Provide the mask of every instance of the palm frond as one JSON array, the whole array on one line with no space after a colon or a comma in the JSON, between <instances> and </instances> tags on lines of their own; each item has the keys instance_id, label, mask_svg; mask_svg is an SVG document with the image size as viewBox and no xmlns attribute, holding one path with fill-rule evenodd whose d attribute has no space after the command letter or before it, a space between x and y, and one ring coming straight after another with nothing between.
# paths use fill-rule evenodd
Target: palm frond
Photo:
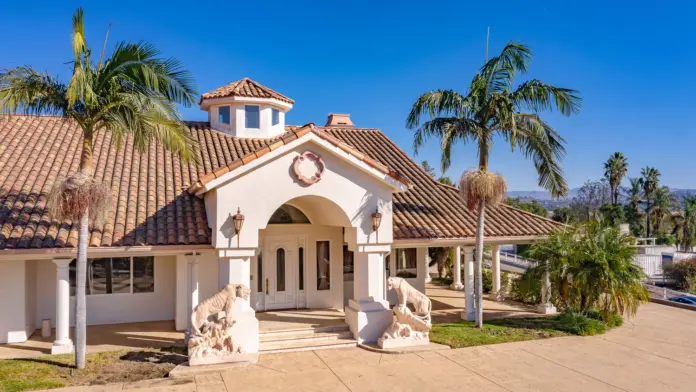
<instances>
[{"instance_id":1,"label":"palm frond","mask_svg":"<svg viewBox=\"0 0 696 392\"><path fill-rule=\"evenodd\" d=\"M27 114L50 114L67 115L69 111L69 106L65 96L68 87L46 73L40 73L29 66L20 66L15 68L0 72L0 114L22 113Z\"/></svg>"},{"instance_id":2,"label":"palm frond","mask_svg":"<svg viewBox=\"0 0 696 392\"><path fill-rule=\"evenodd\" d=\"M566 116L578 113L581 107L581 101L578 91L565 88L561 88L546 84L536 79L532 79L520 85L512 94L512 101L519 110L524 110L528 109L534 112L548 111L553 110L554 105L560 113Z\"/></svg>"},{"instance_id":3,"label":"palm frond","mask_svg":"<svg viewBox=\"0 0 696 392\"><path fill-rule=\"evenodd\" d=\"M539 185L551 192L553 197L563 197L567 195L568 187L560 163L565 154L565 140L548 124L535 115L517 114L515 118L517 128L515 134L505 133L510 141L514 139L525 156L533 162L538 173Z\"/></svg>"},{"instance_id":4,"label":"palm frond","mask_svg":"<svg viewBox=\"0 0 696 392\"><path fill-rule=\"evenodd\" d=\"M465 117L470 108L470 104L464 96L452 90L437 90L422 94L415 102L406 120L406 127L409 129L415 129L421 124L421 116L424 115L431 119L438 117Z\"/></svg>"}]
</instances>

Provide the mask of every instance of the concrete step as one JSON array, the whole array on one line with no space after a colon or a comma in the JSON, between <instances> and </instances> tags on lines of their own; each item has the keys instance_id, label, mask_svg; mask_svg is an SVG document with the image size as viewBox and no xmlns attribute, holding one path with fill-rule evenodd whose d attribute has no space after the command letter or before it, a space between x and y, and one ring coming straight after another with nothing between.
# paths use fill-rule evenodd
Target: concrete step
<instances>
[{"instance_id":1,"label":"concrete step","mask_svg":"<svg viewBox=\"0 0 696 392\"><path fill-rule=\"evenodd\" d=\"M277 330L263 331L259 333L262 341L264 337L272 338L274 337L291 336L295 336L301 334L326 333L336 332L340 332L349 331L349 326L346 324L340 324L336 325L317 327L311 327L293 328Z\"/></svg>"},{"instance_id":2,"label":"concrete step","mask_svg":"<svg viewBox=\"0 0 696 392\"><path fill-rule=\"evenodd\" d=\"M266 354L303 351L352 347L357 346L357 341L351 337L352 338L344 338L325 340L313 340L309 339L277 341L261 343L259 354Z\"/></svg>"},{"instance_id":3,"label":"concrete step","mask_svg":"<svg viewBox=\"0 0 696 392\"><path fill-rule=\"evenodd\" d=\"M352 333L348 330L342 330L344 331L332 332L299 331L294 333L280 334L273 334L269 335L265 334L260 334L260 343L262 344L274 342L303 341L307 341L312 340L316 341L325 340L333 340L345 338L352 338Z\"/></svg>"}]
</instances>

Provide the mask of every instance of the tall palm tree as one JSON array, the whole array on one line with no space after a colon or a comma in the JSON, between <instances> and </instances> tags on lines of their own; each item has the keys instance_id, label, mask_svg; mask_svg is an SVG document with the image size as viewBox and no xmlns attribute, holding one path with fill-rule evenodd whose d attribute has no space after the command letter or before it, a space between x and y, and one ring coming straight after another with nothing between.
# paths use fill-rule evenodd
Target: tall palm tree
<instances>
[{"instance_id":1,"label":"tall palm tree","mask_svg":"<svg viewBox=\"0 0 696 392\"><path fill-rule=\"evenodd\" d=\"M620 185L624 177L627 174L628 166L627 158L620 152L616 152L611 155L604 165L605 170L604 175L608 182L609 183L612 197L612 203L617 206L618 204Z\"/></svg>"},{"instance_id":2,"label":"tall palm tree","mask_svg":"<svg viewBox=\"0 0 696 392\"><path fill-rule=\"evenodd\" d=\"M682 202L683 206L681 214L681 218L675 228L677 232L677 237L685 252L690 252L696 244L696 195L688 195L684 197Z\"/></svg>"},{"instance_id":3,"label":"tall palm tree","mask_svg":"<svg viewBox=\"0 0 696 392\"><path fill-rule=\"evenodd\" d=\"M659 182L660 172L656 169L652 167L646 167L641 170L641 184L643 191L643 195L646 202L646 237L650 237L651 231L651 221L650 217L652 213L651 199L654 199L654 195L659 186Z\"/></svg>"},{"instance_id":4,"label":"tall palm tree","mask_svg":"<svg viewBox=\"0 0 696 392\"><path fill-rule=\"evenodd\" d=\"M176 59L159 59L159 52L153 45L142 42L135 43L121 42L116 45L110 57L106 57L103 49L98 60L94 62L85 37L83 8L79 8L72 17L72 76L67 85L46 73L41 73L29 66L21 66L0 72L0 113L55 114L78 125L82 132L83 139L79 171L73 174L51 191L49 209L56 220L68 219L79 223L79 238L77 252L75 335L76 368L85 368L86 324L86 300L85 293L88 229L90 218L96 218L110 208L110 189L93 181L93 142L97 132L111 132L118 146L131 134L135 145L142 154L152 141L158 141L167 149L187 160L197 160L197 144L180 118L175 104L191 105L195 103L196 93L191 76Z\"/></svg>"},{"instance_id":5,"label":"tall palm tree","mask_svg":"<svg viewBox=\"0 0 696 392\"><path fill-rule=\"evenodd\" d=\"M628 199L628 208L626 216L631 226L631 229L634 235L640 236L642 232L642 222L640 218L641 211L640 206L642 191L642 180L639 176L638 178L629 178L630 186L626 192L626 196Z\"/></svg>"},{"instance_id":6,"label":"tall palm tree","mask_svg":"<svg viewBox=\"0 0 696 392\"><path fill-rule=\"evenodd\" d=\"M655 217L655 225L654 227L655 231L661 231L663 219L671 219L672 215L672 211L679 207L679 201L677 196L670 191L669 187L665 186L661 186L655 190L652 209Z\"/></svg>"},{"instance_id":7,"label":"tall palm tree","mask_svg":"<svg viewBox=\"0 0 696 392\"><path fill-rule=\"evenodd\" d=\"M549 190L555 196L567 195L567 184L559 163L565 153L564 140L557 131L542 119L537 113L556 109L562 114L568 116L579 111L581 100L576 90L552 86L535 79L529 80L513 88L514 81L518 73L526 73L532 58L532 50L524 45L510 42L502 51L500 55L487 61L471 81L466 96L451 90L440 90L424 93L414 103L406 122L408 129L415 129L414 146L416 153L429 137L437 137L442 141L441 164L443 172L450 166L453 145L458 142L475 144L479 160L477 168L464 174L460 182L460 191L469 210L478 212L475 273L476 327L482 327L482 266L485 211L487 204L494 205L502 201L507 187L502 176L488 171L490 153L496 136L502 136L513 150L520 149L525 156L533 162L539 176L539 185ZM421 124L421 116L427 116L428 120Z\"/></svg>"}]
</instances>

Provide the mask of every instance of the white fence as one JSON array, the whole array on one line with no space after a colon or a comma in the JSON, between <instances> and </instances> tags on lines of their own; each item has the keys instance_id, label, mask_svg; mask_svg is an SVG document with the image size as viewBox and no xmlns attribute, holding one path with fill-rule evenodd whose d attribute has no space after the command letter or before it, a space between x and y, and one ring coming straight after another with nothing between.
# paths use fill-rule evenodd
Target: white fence
<instances>
[{"instance_id":1,"label":"white fence","mask_svg":"<svg viewBox=\"0 0 696 392\"><path fill-rule=\"evenodd\" d=\"M500 251L500 257L501 261L505 261L505 262L518 265L523 268L529 268L535 266L537 262L536 260L528 259L515 254Z\"/></svg>"},{"instance_id":2,"label":"white fence","mask_svg":"<svg viewBox=\"0 0 696 392\"><path fill-rule=\"evenodd\" d=\"M651 279L661 279L663 276L662 257L661 255L641 254L636 254L634 257L634 263L638 264L643 270L647 276Z\"/></svg>"}]
</instances>

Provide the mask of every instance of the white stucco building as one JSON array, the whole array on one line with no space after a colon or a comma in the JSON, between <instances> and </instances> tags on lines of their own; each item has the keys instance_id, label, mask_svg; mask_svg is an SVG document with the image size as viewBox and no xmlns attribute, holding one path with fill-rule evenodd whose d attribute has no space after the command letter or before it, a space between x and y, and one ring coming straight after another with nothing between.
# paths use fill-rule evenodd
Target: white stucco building
<instances>
[{"instance_id":1,"label":"white stucco building","mask_svg":"<svg viewBox=\"0 0 696 392\"><path fill-rule=\"evenodd\" d=\"M210 121L188 123L191 134L200 144L200 164L186 163L154 144L141 155L129 140L118 150L107 133L99 132L95 144L95 178L113 187L114 205L105 223L91 227L87 289L87 325L173 320L177 330L186 330L191 308L229 283L242 283L251 288L251 306L258 312L275 309L330 308L342 310L356 340L373 343L392 319L384 282L387 275L405 277L419 290L425 290L428 247L459 247L454 269L459 270L459 256L464 254L464 279L455 276L455 286L473 293L472 264L476 220L459 199L458 190L438 183L378 129L354 127L349 115L330 114L325 125L289 126L285 121L295 101L246 78L203 95L200 104ZM0 344L26 341L47 318L56 330L54 352L70 351L75 279L74 259L78 224L51 220L46 211L46 194L59 178L77 170L81 134L76 125L51 116L15 116L0 123L0 260ZM487 211L485 243L494 245L529 242L552 231L558 224L505 205ZM463 318L473 315L473 297L469 295ZM241 230L236 233L234 221L244 217Z\"/></svg>"}]
</instances>

